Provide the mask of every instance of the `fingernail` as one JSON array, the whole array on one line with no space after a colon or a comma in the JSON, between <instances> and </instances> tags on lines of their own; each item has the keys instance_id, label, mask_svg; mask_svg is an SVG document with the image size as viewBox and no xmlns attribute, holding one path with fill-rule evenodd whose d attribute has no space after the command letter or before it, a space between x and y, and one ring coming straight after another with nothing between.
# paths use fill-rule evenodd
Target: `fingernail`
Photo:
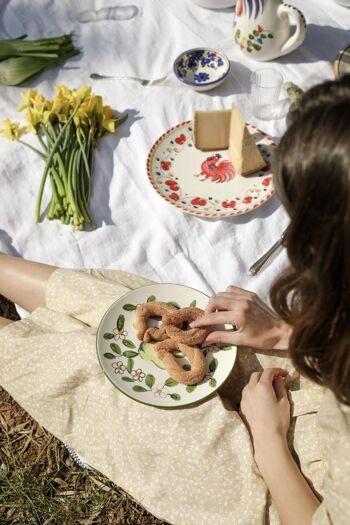
<instances>
[{"instance_id":1,"label":"fingernail","mask_svg":"<svg viewBox=\"0 0 350 525\"><path fill-rule=\"evenodd\" d=\"M194 322L196 321L194 321L190 323L189 326L190 328L194 328L196 323Z\"/></svg>"}]
</instances>

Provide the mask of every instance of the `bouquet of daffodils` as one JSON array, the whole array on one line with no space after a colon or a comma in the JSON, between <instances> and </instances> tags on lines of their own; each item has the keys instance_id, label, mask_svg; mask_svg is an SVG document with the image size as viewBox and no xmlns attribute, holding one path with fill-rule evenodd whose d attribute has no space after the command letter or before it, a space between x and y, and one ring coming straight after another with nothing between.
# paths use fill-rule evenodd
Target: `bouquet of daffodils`
<instances>
[{"instance_id":1,"label":"bouquet of daffodils","mask_svg":"<svg viewBox=\"0 0 350 525\"><path fill-rule=\"evenodd\" d=\"M49 178L52 193L47 213L47 219L59 218L63 224L73 224L76 229L82 230L86 222L96 229L96 225L89 210L89 205L91 194L94 150L100 138L107 132L113 133L126 120L127 114L116 118L111 108L103 105L102 97L93 94L90 87L84 86L77 90L72 90L65 86L56 86L56 95L51 101L32 89L21 95L24 103L17 109L21 111L26 110L25 118L28 124L22 127L18 122L4 121L4 129L0 130L7 139L18 141L37 153L45 162L45 167L39 188L35 212L35 221L40 222L42 200L45 184ZM40 145L40 150L20 138L27 133L35 133Z\"/></svg>"}]
</instances>

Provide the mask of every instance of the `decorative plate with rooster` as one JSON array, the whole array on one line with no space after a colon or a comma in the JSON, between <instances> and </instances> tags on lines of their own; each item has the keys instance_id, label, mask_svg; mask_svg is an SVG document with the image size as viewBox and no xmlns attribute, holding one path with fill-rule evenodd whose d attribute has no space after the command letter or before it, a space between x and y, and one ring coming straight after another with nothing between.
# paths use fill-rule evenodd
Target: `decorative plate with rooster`
<instances>
[{"instance_id":1,"label":"decorative plate with rooster","mask_svg":"<svg viewBox=\"0 0 350 525\"><path fill-rule=\"evenodd\" d=\"M191 120L170 129L158 139L151 149L147 161L147 170L150 181L157 192L168 202L187 213L203 217L210 218L233 216L250 212L265 203L274 193L271 165L272 152L275 145L271 138L251 124L246 124L267 164L264 170L245 177L235 174L234 168L228 159L228 150L204 152L195 148L192 139L193 130Z\"/></svg>"}]
</instances>

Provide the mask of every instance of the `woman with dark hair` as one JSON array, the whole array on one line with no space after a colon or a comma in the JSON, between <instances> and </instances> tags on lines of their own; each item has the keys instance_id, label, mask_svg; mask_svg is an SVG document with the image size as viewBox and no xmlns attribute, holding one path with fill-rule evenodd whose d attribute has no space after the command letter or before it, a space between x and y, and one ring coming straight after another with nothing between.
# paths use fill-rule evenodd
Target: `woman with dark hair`
<instances>
[{"instance_id":1,"label":"woman with dark hair","mask_svg":"<svg viewBox=\"0 0 350 525\"><path fill-rule=\"evenodd\" d=\"M321 426L338 428L338 434L331 445L333 449L328 461L327 497L317 513L319 520L312 521L312 517L319 504L296 465L288 449L286 437L290 422L290 408L281 374L269 368L261 373L253 373L242 394L241 413L250 430L256 461L269 489L283 524L325 523L340 524L350 523L350 180L350 75L337 82L327 82L311 89L305 94L289 119L290 125L277 150L274 165L274 181L277 193L291 218L285 240L291 268L279 277L269 293L274 313L253 294L233 287L211 299L207 308L207 315L191 325L198 327L231 322L238 328L234 334L213 332L207 337L210 343L228 343L266 349L287 349L296 368L303 376L328 389L329 403L326 412L322 414Z\"/></svg>"},{"instance_id":2,"label":"woman with dark hair","mask_svg":"<svg viewBox=\"0 0 350 525\"><path fill-rule=\"evenodd\" d=\"M233 286L209 300L205 316L190 326L213 326L223 323L235 324L236 332L211 331L205 344L234 344L240 346L234 372L217 396L191 410L163 411L135 403L112 388L99 369L94 354L96 328L103 314L114 300L130 289L149 284L148 280L127 273L110 270L63 270L5 256L0 256L0 292L33 313L28 318L16 323L0 320L0 383L46 428L82 453L90 463L141 500L151 512L178 525L219 524L348 525L350 521L350 139L350 76L340 81L323 83L304 95L278 148L275 160L274 177L277 192L290 217L285 243L292 268L278 278L271 291L272 309L250 292ZM286 391L291 361L300 375Z\"/></svg>"}]
</instances>

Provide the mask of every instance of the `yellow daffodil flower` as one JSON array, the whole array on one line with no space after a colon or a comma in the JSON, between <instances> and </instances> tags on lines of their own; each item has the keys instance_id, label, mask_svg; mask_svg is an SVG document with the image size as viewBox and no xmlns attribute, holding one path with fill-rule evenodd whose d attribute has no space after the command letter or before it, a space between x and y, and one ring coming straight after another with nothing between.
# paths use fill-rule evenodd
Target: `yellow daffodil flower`
<instances>
[{"instance_id":1,"label":"yellow daffodil flower","mask_svg":"<svg viewBox=\"0 0 350 525\"><path fill-rule=\"evenodd\" d=\"M27 108L31 107L32 103L32 99L36 99L35 98L38 94L38 92L30 87L25 93L21 93L20 95L23 101L23 104L18 107L18 111L22 111Z\"/></svg>"},{"instance_id":2,"label":"yellow daffodil flower","mask_svg":"<svg viewBox=\"0 0 350 525\"><path fill-rule=\"evenodd\" d=\"M27 132L27 128L24 126L20 126L19 122L12 122L8 119L7 119L3 121L4 129L1 129L0 131L3 135L7 139L12 141L17 140L24 134Z\"/></svg>"},{"instance_id":3,"label":"yellow daffodil flower","mask_svg":"<svg viewBox=\"0 0 350 525\"><path fill-rule=\"evenodd\" d=\"M113 133L115 132L115 116L113 110L109 107L111 106L104 106L103 109L102 127L108 131L108 132Z\"/></svg>"}]
</instances>

